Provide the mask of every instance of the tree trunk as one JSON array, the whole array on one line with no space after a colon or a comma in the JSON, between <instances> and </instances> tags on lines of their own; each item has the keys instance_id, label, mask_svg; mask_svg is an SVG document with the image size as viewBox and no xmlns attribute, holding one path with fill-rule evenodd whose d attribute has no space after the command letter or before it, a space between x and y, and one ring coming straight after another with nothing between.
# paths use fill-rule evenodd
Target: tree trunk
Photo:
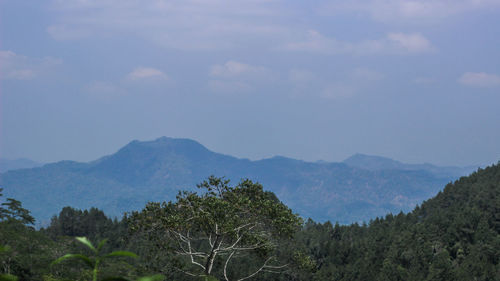
<instances>
[{"instance_id":1,"label":"tree trunk","mask_svg":"<svg viewBox=\"0 0 500 281\"><path fill-rule=\"evenodd\" d=\"M217 253L216 254L216 250L219 248L221 241L221 235L217 234L212 248L205 267L205 273L206 275L210 275L212 270L214 261Z\"/></svg>"}]
</instances>

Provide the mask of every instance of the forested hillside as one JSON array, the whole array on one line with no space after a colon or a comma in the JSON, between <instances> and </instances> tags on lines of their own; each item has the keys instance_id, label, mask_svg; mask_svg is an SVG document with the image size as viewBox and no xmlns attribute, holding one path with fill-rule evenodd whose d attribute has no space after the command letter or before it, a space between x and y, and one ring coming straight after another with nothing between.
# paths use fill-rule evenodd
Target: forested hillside
<instances>
[{"instance_id":1,"label":"forested hillside","mask_svg":"<svg viewBox=\"0 0 500 281\"><path fill-rule=\"evenodd\" d=\"M389 214L365 224L340 225L329 222L319 223L309 220L290 238L283 237L273 242L276 247L269 248L265 247L230 261L233 267L249 273L267 261L265 257L271 255L275 264L288 265L273 272L260 272L248 280L429 280L500 280L500 163L474 173L449 184L437 196L424 202L408 214ZM50 261L66 253L84 251L74 240L74 236L86 236L96 242L106 237L110 239L102 250L106 252L118 249L128 249L140 255L141 259L128 261L133 266L127 266L124 259L109 262L102 268L102 276L117 274L130 278L161 273L169 280L200 280L182 272L189 260L178 259L179 252L172 249L171 222L183 227L194 227L192 234L201 229L189 222L190 218L178 220L167 215L179 207L193 206L189 202L196 202L216 206L214 212L231 226L234 221L225 211L227 198L215 189L208 189L207 197L198 197L185 192L174 205L148 205L140 215L128 216L119 221L108 219L101 210L80 211L69 207L63 209L58 216L53 218L50 227L38 231L29 226L33 219L17 200L10 200L1 206L0 245L7 246L8 250L0 254L0 272L14 274L22 280L62 280L67 277L76 280L86 280L90 271L82 270L81 264L71 263L49 266ZM234 191L240 203L233 205L238 210L253 200L259 198L256 202L269 202L262 205L255 205L259 213L276 204L282 215L274 211L261 213L282 227L285 220L279 220L291 215L272 193L262 192L259 186L247 182L239 184ZM152 218L160 219L156 225L161 228L133 228L138 224L149 226ZM222 256L214 260L214 267L224 268L224 260ZM220 280L225 280L225 272L214 270L213 275ZM201 211L198 224L206 217L208 225L215 223ZM245 243L261 245L257 240L249 240Z\"/></svg>"},{"instance_id":2,"label":"forested hillside","mask_svg":"<svg viewBox=\"0 0 500 281\"><path fill-rule=\"evenodd\" d=\"M448 185L435 197L425 202L409 214L388 215L384 218L371 221L369 225L333 226L329 223L321 224L309 222L301 233L299 240L320 265L314 277L318 280L500 280L500 164L479 171Z\"/></svg>"}]
</instances>

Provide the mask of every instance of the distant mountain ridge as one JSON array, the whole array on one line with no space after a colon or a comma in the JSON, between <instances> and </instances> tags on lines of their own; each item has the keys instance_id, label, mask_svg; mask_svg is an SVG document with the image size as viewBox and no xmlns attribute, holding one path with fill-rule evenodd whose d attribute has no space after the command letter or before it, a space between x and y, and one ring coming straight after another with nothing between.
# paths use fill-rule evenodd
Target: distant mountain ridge
<instances>
[{"instance_id":1,"label":"distant mountain ridge","mask_svg":"<svg viewBox=\"0 0 500 281\"><path fill-rule=\"evenodd\" d=\"M0 158L0 173L7 172L5 171L12 170L30 168L42 166L44 164L36 162L32 160L25 158L12 159Z\"/></svg>"},{"instance_id":2,"label":"distant mountain ridge","mask_svg":"<svg viewBox=\"0 0 500 281\"><path fill-rule=\"evenodd\" d=\"M453 166L448 166L442 167L433 165L428 163L420 164L407 164L386 157L367 155L358 153L344 160L343 163L344 163L350 166L374 171L387 170L409 170L414 171L421 170L430 172L438 176L448 176L452 175L458 178L459 177L470 173L479 167L473 166L461 167Z\"/></svg>"},{"instance_id":3,"label":"distant mountain ridge","mask_svg":"<svg viewBox=\"0 0 500 281\"><path fill-rule=\"evenodd\" d=\"M211 175L224 176L235 183L244 177L262 183L265 189L273 192L296 212L305 217L311 217L316 220L329 220L344 223L366 220L392 212L409 211L418 203L433 196L449 182L457 178L456 172L434 166L428 169L405 169L401 162L393 168L373 169L373 159L363 164L363 157L357 156L347 159L344 163L310 162L281 157L251 161L213 152L193 140L162 137L152 141L132 141L115 153L87 163L63 161L34 168L8 171L0 175L0 186L4 187L4 194L21 200L40 222L46 222L64 206L70 205L77 208L97 207L112 215L121 216L122 212L142 208L147 201L173 200L178 190L195 189L196 184Z\"/></svg>"}]
</instances>

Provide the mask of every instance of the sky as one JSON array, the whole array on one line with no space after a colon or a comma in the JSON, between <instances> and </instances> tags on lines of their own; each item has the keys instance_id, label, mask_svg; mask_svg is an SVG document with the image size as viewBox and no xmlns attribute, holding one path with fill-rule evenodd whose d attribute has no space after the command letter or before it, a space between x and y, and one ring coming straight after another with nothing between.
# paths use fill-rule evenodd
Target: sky
<instances>
[{"instance_id":1,"label":"sky","mask_svg":"<svg viewBox=\"0 0 500 281\"><path fill-rule=\"evenodd\" d=\"M260 159L278 155L310 161L341 161L355 153L385 156L409 163L431 163L439 165L484 165L500 161L500 0L310 0L0 0L0 158L28 158L43 162L65 160L90 161L112 153L133 140L151 140L163 136L194 139L214 151L248 159Z\"/></svg>"}]
</instances>

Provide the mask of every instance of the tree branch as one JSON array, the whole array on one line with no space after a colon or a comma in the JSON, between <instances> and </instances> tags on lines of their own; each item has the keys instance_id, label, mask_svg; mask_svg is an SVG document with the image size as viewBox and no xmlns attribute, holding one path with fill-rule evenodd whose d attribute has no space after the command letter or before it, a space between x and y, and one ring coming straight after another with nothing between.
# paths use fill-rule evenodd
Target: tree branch
<instances>
[{"instance_id":1,"label":"tree branch","mask_svg":"<svg viewBox=\"0 0 500 281\"><path fill-rule=\"evenodd\" d=\"M223 269L225 279L227 280L225 281L229 281L229 280L227 276L227 267L229 262L233 255L234 255L235 251L231 252L231 253L226 260L224 267L224 271Z\"/></svg>"},{"instance_id":2,"label":"tree branch","mask_svg":"<svg viewBox=\"0 0 500 281\"><path fill-rule=\"evenodd\" d=\"M271 266L266 264L270 261L270 260L274 258L274 256L270 257L269 257L259 269L253 273L243 278L238 279L237 281L240 281L248 279L254 276L260 272L262 271L278 273L275 271L270 271L266 269L280 269L285 267L289 265L287 264L279 266Z\"/></svg>"}]
</instances>

